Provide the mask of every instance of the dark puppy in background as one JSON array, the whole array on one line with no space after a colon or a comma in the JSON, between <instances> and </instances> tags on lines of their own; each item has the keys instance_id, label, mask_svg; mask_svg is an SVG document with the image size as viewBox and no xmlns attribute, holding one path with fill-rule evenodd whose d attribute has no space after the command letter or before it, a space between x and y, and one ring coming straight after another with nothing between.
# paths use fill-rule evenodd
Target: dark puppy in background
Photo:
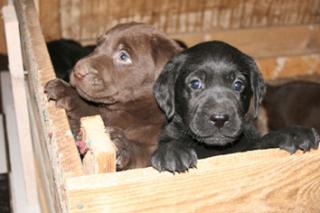
<instances>
[{"instance_id":1,"label":"dark puppy in background","mask_svg":"<svg viewBox=\"0 0 320 213\"><path fill-rule=\"evenodd\" d=\"M152 157L152 165L160 171L165 170L173 172L183 172L196 165L197 159L216 155L250 150L272 148L282 148L292 153L299 149L306 151L318 147L319 137L315 130L301 127L293 127L268 134L261 138L252 124L253 119L257 116L259 106L265 92L265 85L261 75L253 59L235 48L223 42L214 41L199 44L184 51L172 58L165 66L154 87L154 92L157 102L166 115L168 122L161 130L159 146Z\"/></svg>"},{"instance_id":2,"label":"dark puppy in background","mask_svg":"<svg viewBox=\"0 0 320 213\"><path fill-rule=\"evenodd\" d=\"M76 132L80 126L80 117L98 114L102 116L105 126L110 128L110 132L111 138L117 149L117 169L120 170L132 168L145 167L150 165L150 157L156 148L161 127L165 120L164 116L161 112L155 101L152 90L154 83L166 62L173 56L181 50L177 43L163 33L148 25L135 23L116 25L99 39L97 46L91 54L77 62L70 76L70 84L58 79L52 80L48 82L45 89L49 99L55 100L58 105L66 110L72 129Z\"/></svg>"},{"instance_id":3,"label":"dark puppy in background","mask_svg":"<svg viewBox=\"0 0 320 213\"><path fill-rule=\"evenodd\" d=\"M56 74L57 78L63 79L64 81L69 82L69 76L72 70L72 69L77 62L77 61L91 53L94 49L95 45L82 46L79 42L69 39L58 39L60 40L55 40L48 42L47 41L47 46L50 57Z\"/></svg>"},{"instance_id":4,"label":"dark puppy in background","mask_svg":"<svg viewBox=\"0 0 320 213\"><path fill-rule=\"evenodd\" d=\"M318 130L320 130L320 84L315 82L301 81L294 80L296 81L289 82L279 85L268 85L267 92L263 101L262 105L265 109L268 118L267 124L269 130L277 130L294 125L299 125L310 128L313 127Z\"/></svg>"}]
</instances>

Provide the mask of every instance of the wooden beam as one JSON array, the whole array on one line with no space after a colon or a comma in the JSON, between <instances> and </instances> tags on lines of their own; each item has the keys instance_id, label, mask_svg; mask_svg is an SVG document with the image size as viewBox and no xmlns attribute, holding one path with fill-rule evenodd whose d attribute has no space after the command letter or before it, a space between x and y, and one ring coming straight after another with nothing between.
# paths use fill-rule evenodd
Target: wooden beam
<instances>
[{"instance_id":1,"label":"wooden beam","mask_svg":"<svg viewBox=\"0 0 320 213\"><path fill-rule=\"evenodd\" d=\"M284 151L274 150L261 150L257 151L213 157L198 162L198 169L193 169L186 173L173 175L167 172L160 173L151 168L132 170L110 174L78 177L67 179L66 184L68 195L68 209L72 212L143 212L249 212L255 210L262 212L320 212L319 202L320 198L320 150L302 154L301 152L291 155Z\"/></svg>"},{"instance_id":2,"label":"wooden beam","mask_svg":"<svg viewBox=\"0 0 320 213\"><path fill-rule=\"evenodd\" d=\"M6 101L4 108L12 107L13 109L11 117L12 122L14 122L10 128L15 128L17 136L16 140L11 138L9 150L10 150L11 167L16 167L17 170L22 169L22 173L14 172L12 171L11 177L15 180L21 178L25 183L20 186L25 189L18 189L15 193L15 201L17 205L13 208L23 208L31 206L36 209L33 211L39 212L39 208L36 179L35 178L35 172L34 161L33 146L31 138L29 114L28 113L26 94L26 89L22 59L20 41L20 36L17 17L16 16L15 10L13 5L6 5L2 10L4 18L6 39L8 51L10 78L8 78L11 84L5 83L7 86L7 93L11 88L13 101L9 107ZM18 197L20 200L20 195L18 195L20 190L25 193L23 198L26 198L27 206L22 206L19 204ZM6 116L8 116L8 109L6 109ZM6 122L9 122L8 118ZM21 164L18 167L17 164Z\"/></svg>"},{"instance_id":3,"label":"wooden beam","mask_svg":"<svg viewBox=\"0 0 320 213\"><path fill-rule=\"evenodd\" d=\"M44 85L50 80L56 78L50 59L42 33L38 17L33 0L26 0L24 1L14 1L18 14L18 18L20 23L20 29L22 36L22 47L24 55L24 63L28 72L28 76L29 87L32 99L38 107L38 114L41 118L40 120L45 132L45 138L43 140L48 141L45 144L53 164L55 164L58 171L60 171L54 175L57 181L62 181L58 184L62 184L64 176L75 176L83 174L81 162L79 157L73 137L71 133L65 111L61 109L57 109L54 103L49 103L45 94L44 93Z\"/></svg>"},{"instance_id":4,"label":"wooden beam","mask_svg":"<svg viewBox=\"0 0 320 213\"><path fill-rule=\"evenodd\" d=\"M39 131L42 131L40 142L40 146L37 147L38 153L42 153L45 157L36 156L38 161L45 160L44 167L39 166L38 169L46 169L38 174L43 175L42 180L47 179L47 182L43 182L48 189L49 193L49 197L53 200L55 212L65 212L66 207L64 181L66 177L83 175L82 164L72 135L70 129L66 114L64 110L56 108L55 104L47 101L47 97L44 93L44 85L50 80L55 78L55 74L53 69L47 49L44 37L42 33L39 21L39 17L34 4L33 0L25 0L23 1L14 1L20 25L21 39L22 37L23 61L25 66L28 71L28 79L30 95L30 99L34 104L34 115L39 116L37 125L40 125Z\"/></svg>"},{"instance_id":5,"label":"wooden beam","mask_svg":"<svg viewBox=\"0 0 320 213\"><path fill-rule=\"evenodd\" d=\"M89 149L84 158L83 161L84 170L86 174L94 174L112 172L116 172L116 155L115 148L111 140L109 135L106 131L103 121L99 115L95 116L85 117L81 118L81 131L82 141L86 144Z\"/></svg>"},{"instance_id":6,"label":"wooden beam","mask_svg":"<svg viewBox=\"0 0 320 213\"><path fill-rule=\"evenodd\" d=\"M293 56L283 57L277 57L258 59L257 62L264 76L265 80L273 80L279 78L289 78L296 77L302 75L320 74L320 54L312 54L310 55Z\"/></svg>"},{"instance_id":7,"label":"wooden beam","mask_svg":"<svg viewBox=\"0 0 320 213\"><path fill-rule=\"evenodd\" d=\"M2 11L4 19L5 33L8 56L10 74L14 77L24 78L23 66L21 48L20 36L18 22L15 10L13 5L7 5L2 8Z\"/></svg>"},{"instance_id":8,"label":"wooden beam","mask_svg":"<svg viewBox=\"0 0 320 213\"><path fill-rule=\"evenodd\" d=\"M38 4L39 8L39 12L40 22L42 29L42 31L46 41L52 41L50 40L60 39L62 35L61 34L61 15L60 10L61 12L60 4L60 0L39 0Z\"/></svg>"},{"instance_id":9,"label":"wooden beam","mask_svg":"<svg viewBox=\"0 0 320 213\"><path fill-rule=\"evenodd\" d=\"M39 110L36 104L36 100L33 100L32 96L29 91L27 94L30 117L31 123L34 125L31 125L32 138L34 146L34 152L36 160L35 164L36 170L36 174L38 189L39 200L41 208L41 212L46 212L50 213L57 212L61 212L61 208L59 204L59 193L63 193L59 187L57 187L54 175L55 168L51 168L53 167L52 161L50 161L50 151L53 151L47 149L47 143L45 135L46 134L41 122L39 114Z\"/></svg>"},{"instance_id":10,"label":"wooden beam","mask_svg":"<svg viewBox=\"0 0 320 213\"><path fill-rule=\"evenodd\" d=\"M313 25L290 26L280 27L251 28L232 30L207 32L183 34L171 34L170 36L185 42L189 46L195 45L196 43L213 40L221 40L229 43L244 52L256 58L297 55L316 53L320 52L320 24L315 24Z\"/></svg>"},{"instance_id":11,"label":"wooden beam","mask_svg":"<svg viewBox=\"0 0 320 213\"><path fill-rule=\"evenodd\" d=\"M12 88L10 76L11 75L7 72L0 73L1 79L1 86L2 98L6 101L3 108L6 121L6 125L9 148L10 170L9 176L10 178L10 186L12 201L12 205L14 212L18 212L35 213L40 211L37 194L37 185L35 179L35 172L34 168L33 155L30 149L32 149L32 144L25 144L29 140L21 141L18 125L18 119L19 114L16 114L14 101ZM21 89L21 86L18 87Z\"/></svg>"}]
</instances>

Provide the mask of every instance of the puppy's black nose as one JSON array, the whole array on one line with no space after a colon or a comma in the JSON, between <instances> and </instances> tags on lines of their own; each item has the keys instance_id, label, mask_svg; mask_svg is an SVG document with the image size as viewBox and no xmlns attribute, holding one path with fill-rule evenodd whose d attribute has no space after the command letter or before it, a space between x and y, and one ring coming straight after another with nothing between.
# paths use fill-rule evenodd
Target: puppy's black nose
<instances>
[{"instance_id":1,"label":"puppy's black nose","mask_svg":"<svg viewBox=\"0 0 320 213\"><path fill-rule=\"evenodd\" d=\"M227 122L229 120L229 116L227 114L221 113L217 113L212 115L211 114L210 119L216 127L221 128L224 126L225 122Z\"/></svg>"}]
</instances>

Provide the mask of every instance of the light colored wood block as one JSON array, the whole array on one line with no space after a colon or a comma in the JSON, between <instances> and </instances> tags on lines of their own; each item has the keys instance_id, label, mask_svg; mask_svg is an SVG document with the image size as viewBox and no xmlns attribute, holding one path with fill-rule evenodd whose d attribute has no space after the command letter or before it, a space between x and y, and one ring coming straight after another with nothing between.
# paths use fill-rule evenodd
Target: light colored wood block
<instances>
[{"instance_id":1,"label":"light colored wood block","mask_svg":"<svg viewBox=\"0 0 320 213\"><path fill-rule=\"evenodd\" d=\"M115 172L116 168L116 155L115 148L109 136L110 135L106 133L106 129L100 115L95 116L85 117L81 119L81 130L82 140L86 143L89 150L84 157L83 162L84 170L86 174L94 174L111 172Z\"/></svg>"}]
</instances>

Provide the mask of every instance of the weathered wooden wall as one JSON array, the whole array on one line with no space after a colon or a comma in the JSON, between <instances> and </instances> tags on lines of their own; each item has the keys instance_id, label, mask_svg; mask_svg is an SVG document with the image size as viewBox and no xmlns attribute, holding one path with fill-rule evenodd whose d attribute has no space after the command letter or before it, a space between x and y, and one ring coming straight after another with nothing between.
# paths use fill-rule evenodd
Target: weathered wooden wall
<instances>
[{"instance_id":1,"label":"weathered wooden wall","mask_svg":"<svg viewBox=\"0 0 320 213\"><path fill-rule=\"evenodd\" d=\"M203 32L256 27L285 26L320 23L320 0L306 0L302 1L296 0L209 0L160 0L156 1L144 0L127 1L125 0L94 0L90 1L84 0L39 0L40 15L40 19L46 39L50 39L60 37L72 38L77 40L91 42L115 24L123 22L136 21L149 23L170 34Z\"/></svg>"}]
</instances>

